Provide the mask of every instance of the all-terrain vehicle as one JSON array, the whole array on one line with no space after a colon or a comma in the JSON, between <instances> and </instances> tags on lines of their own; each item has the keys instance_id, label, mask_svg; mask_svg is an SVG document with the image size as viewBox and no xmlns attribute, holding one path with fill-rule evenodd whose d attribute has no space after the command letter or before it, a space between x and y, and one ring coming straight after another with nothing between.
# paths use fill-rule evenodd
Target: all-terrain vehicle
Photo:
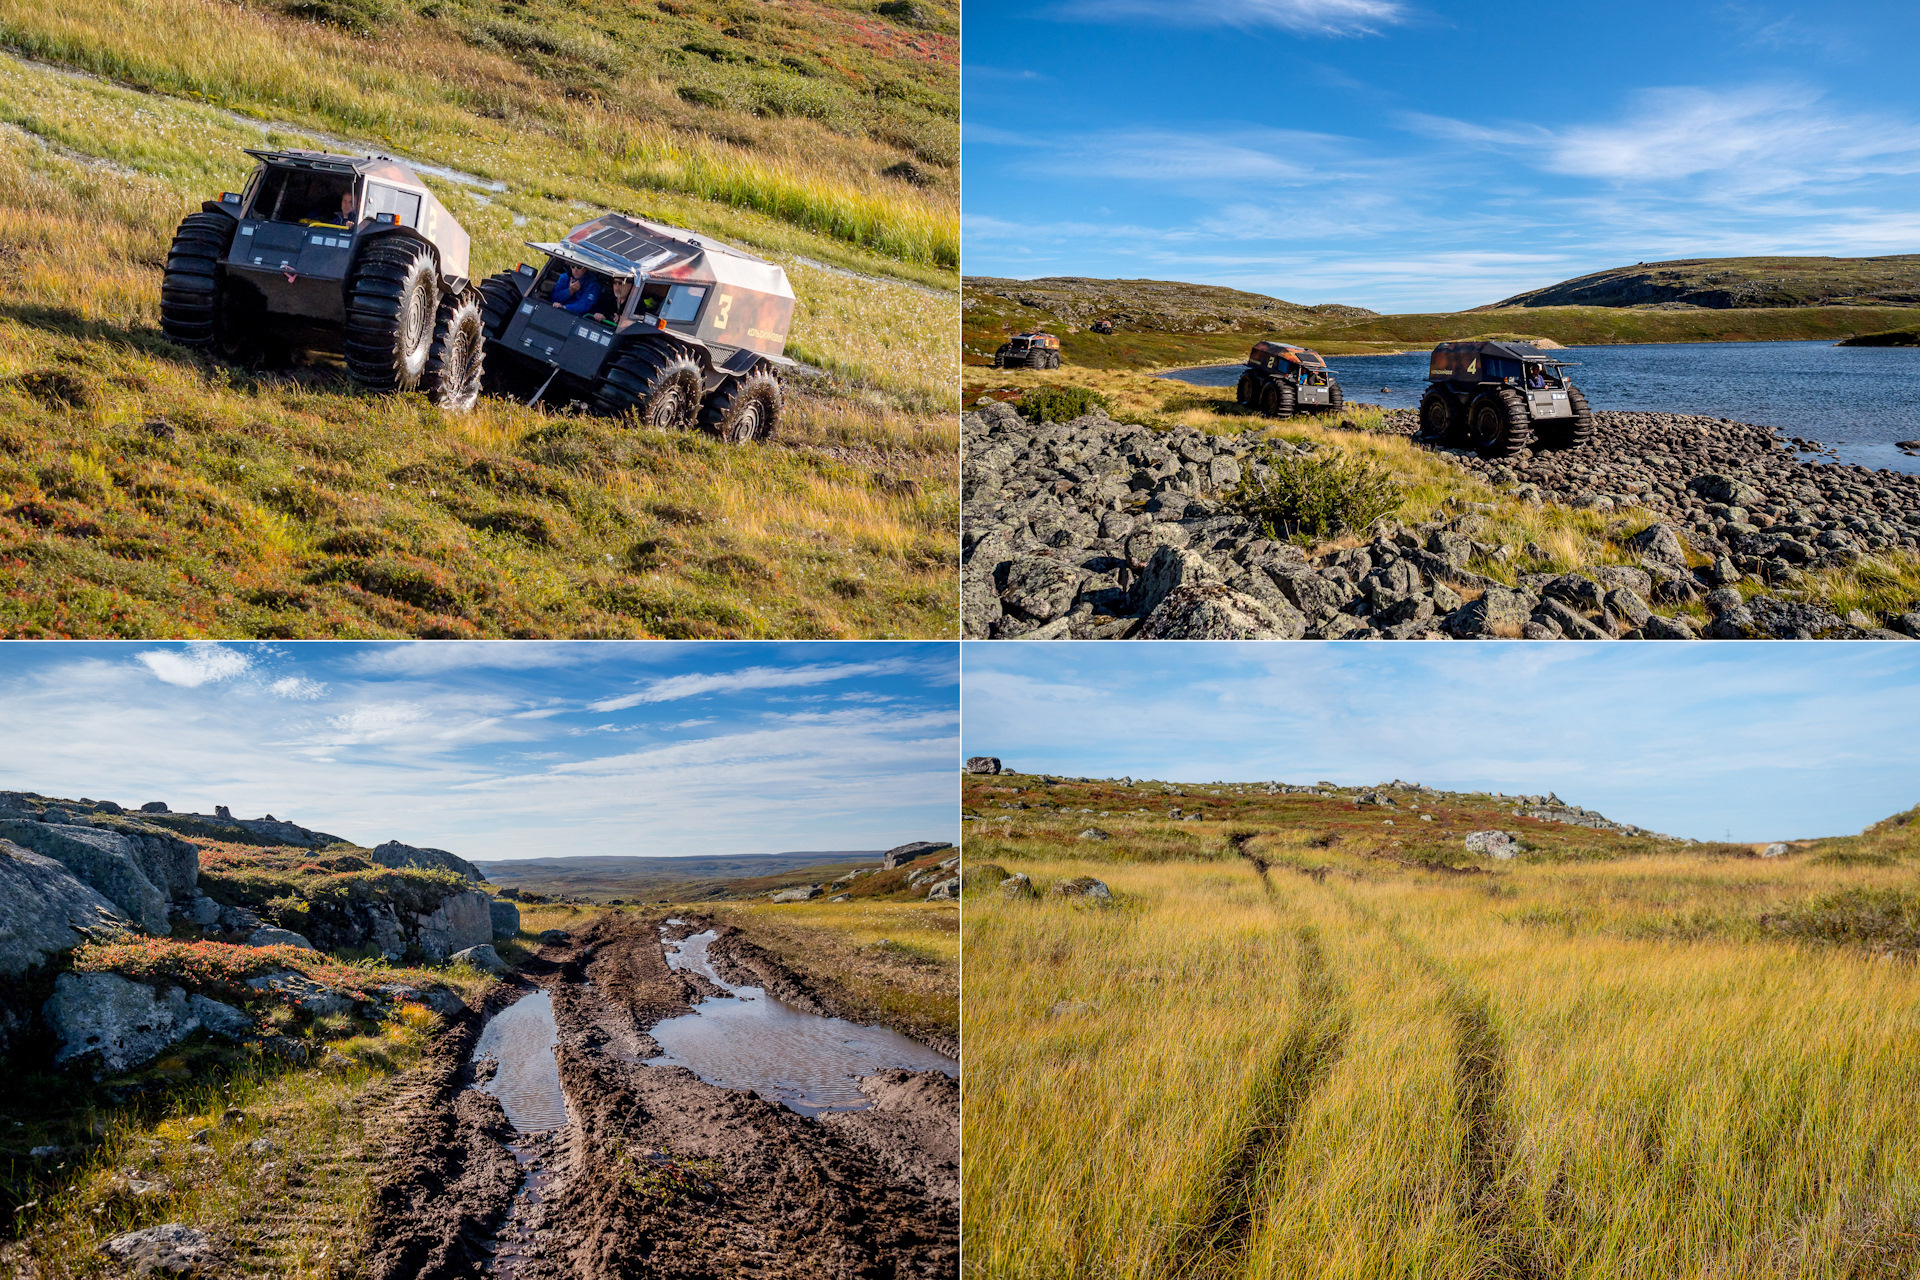
<instances>
[{"instance_id":1,"label":"all-terrain vehicle","mask_svg":"<svg viewBox=\"0 0 1920 1280\"><path fill-rule=\"evenodd\" d=\"M1272 417L1288 417L1301 410L1338 410L1345 404L1342 390L1320 354L1301 346L1263 340L1253 345L1236 388L1236 399L1241 405Z\"/></svg>"},{"instance_id":2,"label":"all-terrain vehicle","mask_svg":"<svg viewBox=\"0 0 1920 1280\"><path fill-rule=\"evenodd\" d=\"M408 166L389 158L248 149L259 163L242 192L227 192L181 222L168 252L161 292L162 329L171 340L242 363L281 362L303 349L338 351L354 381L375 392L424 390L437 405L456 410L470 409L479 394L484 360L480 299L468 280L470 237Z\"/></svg>"},{"instance_id":3,"label":"all-terrain vehicle","mask_svg":"<svg viewBox=\"0 0 1920 1280\"><path fill-rule=\"evenodd\" d=\"M698 427L731 443L770 439L784 406L777 369L797 367L783 352L794 308L794 294L781 267L704 235L615 213L575 227L560 243L529 243L548 257L543 268L525 264L482 281L484 324L496 387L518 393L531 381L539 383L528 403L544 397L556 384L605 416L636 414L648 425L671 430Z\"/></svg>"},{"instance_id":4,"label":"all-terrain vehicle","mask_svg":"<svg viewBox=\"0 0 1920 1280\"><path fill-rule=\"evenodd\" d=\"M1110 318L1103 318L1094 322L1089 328L1092 333L1100 335L1111 335L1115 332L1114 323Z\"/></svg>"},{"instance_id":5,"label":"all-terrain vehicle","mask_svg":"<svg viewBox=\"0 0 1920 1280\"><path fill-rule=\"evenodd\" d=\"M997 349L993 358L993 368L1007 368L1058 369L1060 365L1060 342L1058 336L1038 331L1015 334Z\"/></svg>"},{"instance_id":6,"label":"all-terrain vehicle","mask_svg":"<svg viewBox=\"0 0 1920 1280\"><path fill-rule=\"evenodd\" d=\"M1564 372L1568 366L1527 342L1478 340L1439 343L1430 355L1429 386L1419 406L1419 438L1427 442L1472 447L1487 457L1501 456L1536 447L1577 447L1589 443L1594 431L1589 403Z\"/></svg>"}]
</instances>

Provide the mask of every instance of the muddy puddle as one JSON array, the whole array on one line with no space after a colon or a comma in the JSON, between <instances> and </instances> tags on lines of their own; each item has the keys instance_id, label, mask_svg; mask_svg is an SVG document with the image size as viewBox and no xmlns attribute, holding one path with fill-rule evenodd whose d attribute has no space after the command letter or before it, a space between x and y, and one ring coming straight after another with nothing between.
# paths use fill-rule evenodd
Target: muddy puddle
<instances>
[{"instance_id":1,"label":"muddy puddle","mask_svg":"<svg viewBox=\"0 0 1920 1280\"><path fill-rule=\"evenodd\" d=\"M665 939L669 966L697 974L729 993L701 1001L693 1013L659 1022L648 1032L664 1052L647 1064L685 1066L708 1083L728 1089L752 1090L803 1115L862 1109L871 1103L858 1087L858 1078L888 1069L935 1070L958 1076L958 1062L891 1030L808 1013L789 1006L758 987L730 984L715 971L706 949L717 935L708 930L675 942Z\"/></svg>"},{"instance_id":2,"label":"muddy puddle","mask_svg":"<svg viewBox=\"0 0 1920 1280\"><path fill-rule=\"evenodd\" d=\"M567 1117L554 1050L558 1038L549 993L543 989L520 999L488 1021L473 1054L475 1063L490 1058L498 1064L492 1078L478 1087L498 1098L512 1125L523 1134L565 1127Z\"/></svg>"}]
</instances>

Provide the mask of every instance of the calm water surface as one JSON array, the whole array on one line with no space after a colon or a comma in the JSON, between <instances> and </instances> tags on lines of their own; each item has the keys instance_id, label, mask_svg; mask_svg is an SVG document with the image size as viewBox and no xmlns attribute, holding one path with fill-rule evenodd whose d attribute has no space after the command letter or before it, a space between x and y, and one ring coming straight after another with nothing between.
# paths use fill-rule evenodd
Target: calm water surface
<instances>
[{"instance_id":1,"label":"calm water surface","mask_svg":"<svg viewBox=\"0 0 1920 1280\"><path fill-rule=\"evenodd\" d=\"M1572 347L1556 354L1577 366L1571 374L1596 409L1684 413L1727 418L1774 427L1785 436L1803 435L1835 449L1844 462L1920 474L1920 460L1895 449L1895 441L1920 439L1920 348L1840 348L1828 342L1765 342L1594 346ZM1351 400L1411 409L1424 391L1428 350L1396 355L1327 357ZM1233 365L1174 370L1162 376L1207 386L1233 386L1244 366Z\"/></svg>"},{"instance_id":2,"label":"calm water surface","mask_svg":"<svg viewBox=\"0 0 1920 1280\"><path fill-rule=\"evenodd\" d=\"M499 1065L493 1079L479 1087L497 1097L513 1126L523 1134L560 1128L568 1122L554 1054L557 1036L549 992L542 990L523 997L488 1021L474 1050L474 1061L491 1056Z\"/></svg>"}]
</instances>

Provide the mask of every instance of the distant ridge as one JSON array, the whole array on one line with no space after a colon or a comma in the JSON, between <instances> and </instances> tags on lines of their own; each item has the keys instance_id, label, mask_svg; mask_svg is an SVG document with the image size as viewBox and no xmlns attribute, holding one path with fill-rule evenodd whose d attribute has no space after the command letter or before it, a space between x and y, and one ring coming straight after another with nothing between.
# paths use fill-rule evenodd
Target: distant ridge
<instances>
[{"instance_id":1,"label":"distant ridge","mask_svg":"<svg viewBox=\"0 0 1920 1280\"><path fill-rule=\"evenodd\" d=\"M1767 256L1687 259L1637 264L1607 269L1513 296L1472 310L1487 311L1510 307L1584 306L1715 310L1833 306L1920 306L1920 253L1874 257Z\"/></svg>"}]
</instances>

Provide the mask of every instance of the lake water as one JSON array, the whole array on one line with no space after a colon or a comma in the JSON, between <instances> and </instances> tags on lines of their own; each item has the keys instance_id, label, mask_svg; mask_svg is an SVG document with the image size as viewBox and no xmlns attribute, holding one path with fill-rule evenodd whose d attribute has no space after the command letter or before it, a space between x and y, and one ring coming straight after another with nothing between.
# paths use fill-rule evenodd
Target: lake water
<instances>
[{"instance_id":1,"label":"lake water","mask_svg":"<svg viewBox=\"0 0 1920 1280\"><path fill-rule=\"evenodd\" d=\"M1920 460L1893 447L1897 441L1920 439L1920 348L1842 348L1823 342L1655 344L1570 347L1554 354L1577 366L1571 374L1596 410L1671 412L1719 417L1774 427L1784 436L1803 436L1835 449L1843 462L1920 474ZM1327 357L1349 400L1405 408L1415 407L1426 385L1428 349L1397 355ZM1230 365L1170 371L1162 376L1206 386L1235 386L1244 366Z\"/></svg>"},{"instance_id":2,"label":"lake water","mask_svg":"<svg viewBox=\"0 0 1920 1280\"><path fill-rule=\"evenodd\" d=\"M717 937L713 931L702 931L675 943L666 956L671 967L696 972L728 991L728 997L702 1000L693 1013L658 1022L649 1033L665 1052L648 1064L687 1066L708 1083L731 1089L750 1089L803 1115L865 1108L871 1101L860 1091L856 1078L891 1068L959 1074L956 1061L887 1028L863 1026L847 1020L817 1016L788 1006L757 987L732 985L719 977L707 954L707 945Z\"/></svg>"}]
</instances>

